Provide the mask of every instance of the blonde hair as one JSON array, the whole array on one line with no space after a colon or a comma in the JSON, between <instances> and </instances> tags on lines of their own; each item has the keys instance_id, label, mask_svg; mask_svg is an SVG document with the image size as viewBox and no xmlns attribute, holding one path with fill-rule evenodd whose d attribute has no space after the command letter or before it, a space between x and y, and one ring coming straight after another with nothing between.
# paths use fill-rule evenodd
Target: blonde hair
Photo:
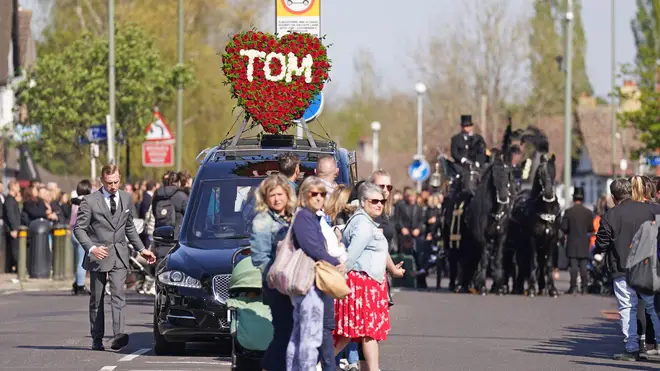
<instances>
[{"instance_id":1,"label":"blonde hair","mask_svg":"<svg viewBox=\"0 0 660 371\"><path fill-rule=\"evenodd\" d=\"M383 209L383 215L390 217L393 213L393 203L392 198L393 200L394 188L389 192L389 196L387 199ZM374 171L370 177L369 180L370 183L376 183L374 181L376 177L385 177L389 178L391 184L391 175L386 171L382 169L377 169L379 170Z\"/></svg>"},{"instance_id":2,"label":"blonde hair","mask_svg":"<svg viewBox=\"0 0 660 371\"><path fill-rule=\"evenodd\" d=\"M353 213L351 212L355 210L349 205L348 201L351 193L351 188L345 185L341 184L335 188L333 192L328 198L325 203L325 212L330 218L333 223L336 221L336 217L342 212Z\"/></svg>"},{"instance_id":3,"label":"blonde hair","mask_svg":"<svg viewBox=\"0 0 660 371\"><path fill-rule=\"evenodd\" d=\"M297 203L299 207L308 207L309 192L314 189L318 189L324 192L328 192L327 191L325 184L319 177L313 176L309 176L304 180L300 186L299 191L299 197Z\"/></svg>"},{"instance_id":4,"label":"blonde hair","mask_svg":"<svg viewBox=\"0 0 660 371\"><path fill-rule=\"evenodd\" d=\"M641 176L632 176L630 180L632 191L632 200L640 202L647 202L646 195L646 189L643 180Z\"/></svg>"},{"instance_id":5,"label":"blonde hair","mask_svg":"<svg viewBox=\"0 0 660 371\"><path fill-rule=\"evenodd\" d=\"M295 210L296 204L296 197L294 191L287 178L283 175L278 173L269 176L260 183L255 193L256 199L256 204L255 208L257 212L264 212L270 209L269 208L267 202L269 193L270 193L278 187L281 187L287 195L288 199L285 209L285 214L288 216L292 215Z\"/></svg>"}]
</instances>

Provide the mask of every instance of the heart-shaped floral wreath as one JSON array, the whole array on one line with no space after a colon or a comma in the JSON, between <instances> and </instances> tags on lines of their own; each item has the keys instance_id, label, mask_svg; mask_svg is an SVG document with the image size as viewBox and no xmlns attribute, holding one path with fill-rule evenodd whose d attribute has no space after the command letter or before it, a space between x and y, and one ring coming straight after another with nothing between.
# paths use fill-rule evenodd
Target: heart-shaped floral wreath
<instances>
[{"instance_id":1,"label":"heart-shaped floral wreath","mask_svg":"<svg viewBox=\"0 0 660 371\"><path fill-rule=\"evenodd\" d=\"M283 132L302 116L312 101L322 90L331 66L326 47L322 43L320 39L310 34L300 33L287 34L278 39L276 35L262 32L250 31L236 34L228 43L222 56L223 71L230 85L232 97L237 99L238 105L245 110L246 116L262 126L267 133Z\"/></svg>"}]
</instances>

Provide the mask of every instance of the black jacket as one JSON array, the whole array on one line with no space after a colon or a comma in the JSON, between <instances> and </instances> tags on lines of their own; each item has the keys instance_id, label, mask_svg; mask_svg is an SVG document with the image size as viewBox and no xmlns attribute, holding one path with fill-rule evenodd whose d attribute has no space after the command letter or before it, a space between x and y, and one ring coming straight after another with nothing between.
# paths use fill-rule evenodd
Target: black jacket
<instances>
[{"instance_id":1,"label":"black jacket","mask_svg":"<svg viewBox=\"0 0 660 371\"><path fill-rule=\"evenodd\" d=\"M400 234L403 228L407 228L411 234L414 229L419 229L421 233L420 236L424 236L426 223L424 209L416 203L411 205L407 201L403 200L396 204L395 209L395 226L398 234Z\"/></svg>"},{"instance_id":2,"label":"black jacket","mask_svg":"<svg viewBox=\"0 0 660 371\"><path fill-rule=\"evenodd\" d=\"M613 278L625 276L625 267L633 238L636 233L644 222L654 220L656 214L660 214L660 205L643 203L630 200L625 200L608 211L601 219L599 229L596 236L596 247L594 253L605 253L606 267L609 273L611 273Z\"/></svg>"},{"instance_id":3,"label":"black jacket","mask_svg":"<svg viewBox=\"0 0 660 371\"><path fill-rule=\"evenodd\" d=\"M156 213L157 205L161 200L170 199L175 211L175 236L178 236L180 231L183 219L188 202L188 195L181 189L175 186L165 186L157 189L154 195L152 203L152 212Z\"/></svg>"},{"instance_id":4,"label":"black jacket","mask_svg":"<svg viewBox=\"0 0 660 371\"><path fill-rule=\"evenodd\" d=\"M486 145L485 141L481 135L477 134L468 135L461 132L451 138L451 155L456 164L460 165L463 163L462 159L464 158L473 162L479 162L482 166L487 162L486 149Z\"/></svg>"},{"instance_id":5,"label":"black jacket","mask_svg":"<svg viewBox=\"0 0 660 371\"><path fill-rule=\"evenodd\" d=\"M4 211L3 216L5 223L7 231L17 231L21 225L21 211L18 203L14 197L10 195L5 197L5 202L3 206Z\"/></svg>"},{"instance_id":6,"label":"black jacket","mask_svg":"<svg viewBox=\"0 0 660 371\"><path fill-rule=\"evenodd\" d=\"M561 228L567 237L567 256L570 258L589 258L589 249L590 237L593 232L593 213L581 204L576 204L566 210L562 219Z\"/></svg>"}]
</instances>

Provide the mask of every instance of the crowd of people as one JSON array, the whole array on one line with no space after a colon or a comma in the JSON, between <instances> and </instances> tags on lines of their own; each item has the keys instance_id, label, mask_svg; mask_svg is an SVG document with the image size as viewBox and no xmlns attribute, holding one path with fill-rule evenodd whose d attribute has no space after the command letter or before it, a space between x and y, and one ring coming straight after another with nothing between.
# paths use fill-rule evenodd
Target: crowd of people
<instances>
[{"instance_id":1,"label":"crowd of people","mask_svg":"<svg viewBox=\"0 0 660 371\"><path fill-rule=\"evenodd\" d=\"M338 173L336 160L331 156L319 158L315 176L310 176L297 184L300 162L294 154L286 154L279 158L279 173L268 177L260 185L256 193L256 215L252 223L251 243L253 264L263 272L263 290L265 302L270 306L274 331L273 339L263 358L262 368L268 370L309 370L316 366L323 370L335 370L342 357L347 358L348 370L356 370L360 361L364 362L361 369L379 370L378 342L386 340L390 327L387 271L397 278L405 274L400 264L395 266L389 254L396 228L392 219L393 199L391 177L384 171L375 172L368 181L358 183L353 187L334 183ZM316 286L303 296L287 296L267 285L266 278L276 256L278 243L284 239L290 229L293 245L315 261L325 261L346 275L346 281L351 293L343 299L337 301Z\"/></svg>"},{"instance_id":2,"label":"crowd of people","mask_svg":"<svg viewBox=\"0 0 660 371\"><path fill-rule=\"evenodd\" d=\"M595 240L595 253L603 263L613 280L613 288L618 306L621 330L624 336L625 352L615 355L616 360L633 361L640 359L640 353L649 355L658 354L657 344L660 339L660 321L658 317L658 309L660 302L660 295L647 292L638 292L631 286L626 277L628 257L633 246L633 239L644 222L655 221L656 215L660 215L660 179L651 179L645 176L634 176L629 179L615 179L609 187L615 205L600 217Z\"/></svg>"},{"instance_id":3,"label":"crowd of people","mask_svg":"<svg viewBox=\"0 0 660 371\"><path fill-rule=\"evenodd\" d=\"M74 190L65 193L55 182L43 183L34 181L22 189L17 181L13 180L8 183L8 192L2 199L2 215L7 233L7 255L6 270L11 273L15 273L17 269L18 247L18 231L21 226L29 226L34 220L46 220L53 224L68 225L72 231L77 219L78 207L84 197L100 189L100 185L85 178L79 182ZM131 200L129 209L144 245L150 246L154 228L163 225L170 225L180 229L192 185L193 177L188 171L179 172L167 171L160 181L144 180L125 184L121 188L130 195ZM71 236L74 249L76 273L72 288L74 295L89 295L89 290L85 286L86 272L82 265L84 250L74 235ZM163 218L161 208L171 208L174 212ZM158 251L159 256L163 256L168 251ZM3 188L0 182L0 193Z\"/></svg>"}]
</instances>

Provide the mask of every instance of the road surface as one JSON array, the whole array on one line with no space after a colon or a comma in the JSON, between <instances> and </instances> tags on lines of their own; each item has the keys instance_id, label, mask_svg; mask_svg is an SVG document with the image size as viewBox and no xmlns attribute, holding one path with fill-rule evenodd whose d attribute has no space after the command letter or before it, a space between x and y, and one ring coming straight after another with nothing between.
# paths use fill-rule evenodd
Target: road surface
<instances>
[{"instance_id":1,"label":"road surface","mask_svg":"<svg viewBox=\"0 0 660 371\"><path fill-rule=\"evenodd\" d=\"M444 291L401 291L396 293L391 313L393 327L389 337L381 346L381 369L385 371L436 370L454 371L485 370L502 371L533 370L537 371L614 370L660 370L660 361L650 362L624 363L611 360L611 355L623 349L622 339L612 313L615 308L614 299L594 296L561 296L555 299L544 297L531 298L516 296L499 297L451 294ZM128 301L127 330L130 334L130 345L118 353L112 351L96 352L88 350L91 342L88 331L87 297L71 297L67 292L30 292L0 296L0 370L80 370L101 371L154 370L229 370L229 356L222 345L193 345L184 357L158 357L151 352L152 314L152 301L150 297L131 295ZM105 329L112 329L109 321Z\"/></svg>"}]
</instances>

